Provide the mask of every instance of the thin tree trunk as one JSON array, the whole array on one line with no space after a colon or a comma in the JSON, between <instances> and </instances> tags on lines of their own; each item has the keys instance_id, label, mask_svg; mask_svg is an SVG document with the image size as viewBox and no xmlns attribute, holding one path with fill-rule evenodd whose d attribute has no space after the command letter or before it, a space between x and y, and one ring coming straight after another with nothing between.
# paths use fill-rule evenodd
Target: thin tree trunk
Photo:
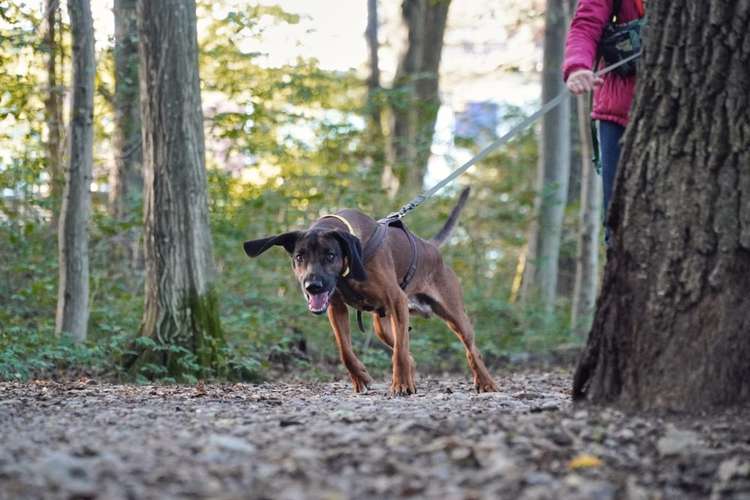
<instances>
[{"instance_id":1,"label":"thin tree trunk","mask_svg":"<svg viewBox=\"0 0 750 500\"><path fill-rule=\"evenodd\" d=\"M143 187L141 133L139 101L138 64L138 37L136 17L136 0L114 0L115 38L114 56L115 62L115 93L114 97L115 115L115 132L114 136L115 156L115 168L111 171L109 200L111 216L123 221L139 204Z\"/></svg>"},{"instance_id":2,"label":"thin tree trunk","mask_svg":"<svg viewBox=\"0 0 750 500\"><path fill-rule=\"evenodd\" d=\"M378 103L377 95L381 90L379 62L378 17L378 0L368 0L368 10L367 25L365 35L368 46L369 58L369 65L370 73L367 80L368 92L368 100L370 116L371 120L380 128L380 107Z\"/></svg>"},{"instance_id":3,"label":"thin tree trunk","mask_svg":"<svg viewBox=\"0 0 750 500\"><path fill-rule=\"evenodd\" d=\"M539 166L537 183L538 189L536 204L537 218L532 228L523 286L524 298L531 296L538 298L547 312L553 312L556 302L558 267L562 229L569 180L570 140L569 99L543 117L542 125ZM563 0L548 0L545 18L545 32L542 86L542 102L548 102L564 90L560 69L562 63L564 42L567 27Z\"/></svg>"},{"instance_id":4,"label":"thin tree trunk","mask_svg":"<svg viewBox=\"0 0 750 500\"><path fill-rule=\"evenodd\" d=\"M569 108L570 132L570 146L569 150L570 158L569 163L570 167L570 171L567 197L568 205L580 201L580 196L582 192L582 181L583 173L581 159L582 150L581 152L583 138L581 136L578 101L576 96L571 95ZM577 0L567 0L563 5L566 27L569 26L576 8Z\"/></svg>"},{"instance_id":5,"label":"thin tree trunk","mask_svg":"<svg viewBox=\"0 0 750 500\"><path fill-rule=\"evenodd\" d=\"M748 118L750 75L750 3L738 0L709 0L685 3L662 0L648 1L649 26L630 125L626 132L609 217L613 239L593 327L573 381L573 395L577 400L612 401L634 407L698 411L714 406L746 404L750 399L750 294L748 288L750 269L750 141Z\"/></svg>"},{"instance_id":6,"label":"thin tree trunk","mask_svg":"<svg viewBox=\"0 0 750 500\"><path fill-rule=\"evenodd\" d=\"M393 154L392 174L398 182L399 195L410 196L421 190L430 152L438 110L440 106L439 87L439 67L450 0L403 0L402 15L408 30L408 45L400 61L394 81L395 96L392 101L393 124L391 138L391 147Z\"/></svg>"},{"instance_id":7,"label":"thin tree trunk","mask_svg":"<svg viewBox=\"0 0 750 500\"><path fill-rule=\"evenodd\" d=\"M581 160L583 139L581 135L582 132L579 125L579 110L576 97L572 95L569 107L570 134L569 161L570 168L569 173L568 191L566 197L569 206L580 201L580 196L582 192L583 173Z\"/></svg>"},{"instance_id":8,"label":"thin tree trunk","mask_svg":"<svg viewBox=\"0 0 750 500\"><path fill-rule=\"evenodd\" d=\"M57 39L60 20L60 11L59 0L45 0L45 17L43 45L47 60L47 94L45 100L45 117L47 128L46 157L49 175L52 222L53 227L58 227L60 203L62 199L65 182L65 175L63 163L63 149L62 140L64 124L63 119L63 92L62 83L57 65L57 57L61 49Z\"/></svg>"},{"instance_id":9,"label":"thin tree trunk","mask_svg":"<svg viewBox=\"0 0 750 500\"><path fill-rule=\"evenodd\" d=\"M573 208L580 207L581 185L581 164L580 159L581 149L578 128L578 116L575 97L571 95L569 118L570 124L569 171L565 213L563 219L558 266L557 294L560 299L572 301L575 289L577 260L576 256L577 250L577 235L574 234L577 223L573 224L569 215Z\"/></svg>"},{"instance_id":10,"label":"thin tree trunk","mask_svg":"<svg viewBox=\"0 0 750 500\"><path fill-rule=\"evenodd\" d=\"M376 179L382 179L386 158L385 136L382 123L382 112L383 90L381 86L379 65L378 14L378 0L368 0L368 9L367 26L365 34L369 52L369 65L370 71L367 81L368 92L367 97L367 111L368 145L370 161L370 174Z\"/></svg>"},{"instance_id":11,"label":"thin tree trunk","mask_svg":"<svg viewBox=\"0 0 750 500\"><path fill-rule=\"evenodd\" d=\"M592 159L592 142L590 132L589 106L587 104L588 97L580 95L577 99L577 111L580 142L582 179L581 186L577 259L575 285L573 296L571 326L575 335L582 335L589 329L594 311L598 281L599 234L601 223L602 188L601 180L594 170Z\"/></svg>"},{"instance_id":12,"label":"thin tree trunk","mask_svg":"<svg viewBox=\"0 0 750 500\"><path fill-rule=\"evenodd\" d=\"M207 185L198 60L195 0L138 0L138 12L142 125L145 175L144 202L146 278L144 315L140 334L154 340L156 347L144 349L136 359L129 360L130 367L137 371L145 362L163 365L171 376L197 375L194 360L200 370L217 366L223 341L215 292L211 234L208 219Z\"/></svg>"},{"instance_id":13,"label":"thin tree trunk","mask_svg":"<svg viewBox=\"0 0 750 500\"><path fill-rule=\"evenodd\" d=\"M89 283L88 228L90 208L90 187L93 158L93 105L95 61L93 23L89 0L67 0L73 40L73 92L71 108L70 143L69 163L65 177L65 187L59 229L59 283L56 322L56 334L68 333L78 342L86 339L89 311Z\"/></svg>"}]
</instances>

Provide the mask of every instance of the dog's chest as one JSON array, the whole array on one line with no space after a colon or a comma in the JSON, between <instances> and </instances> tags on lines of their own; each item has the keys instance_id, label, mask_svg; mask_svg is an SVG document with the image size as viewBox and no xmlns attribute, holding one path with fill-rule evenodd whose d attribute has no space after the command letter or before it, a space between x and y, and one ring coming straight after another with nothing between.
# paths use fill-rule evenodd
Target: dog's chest
<instances>
[{"instance_id":1,"label":"dog's chest","mask_svg":"<svg viewBox=\"0 0 750 500\"><path fill-rule=\"evenodd\" d=\"M353 286L346 280L341 280L337 285L337 289L341 294L346 304L356 309L363 311L378 311L381 315L385 315L386 312L383 306L378 301L362 292L358 287Z\"/></svg>"}]
</instances>

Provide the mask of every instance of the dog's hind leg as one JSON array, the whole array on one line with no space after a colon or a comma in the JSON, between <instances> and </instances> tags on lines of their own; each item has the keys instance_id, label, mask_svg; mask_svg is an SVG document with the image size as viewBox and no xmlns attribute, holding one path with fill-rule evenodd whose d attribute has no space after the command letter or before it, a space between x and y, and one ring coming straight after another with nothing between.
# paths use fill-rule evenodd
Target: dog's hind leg
<instances>
[{"instance_id":1,"label":"dog's hind leg","mask_svg":"<svg viewBox=\"0 0 750 500\"><path fill-rule=\"evenodd\" d=\"M334 293L328 308L327 314L332 327L341 359L349 373L352 381L354 391L358 393L366 390L373 380L367 371L364 365L355 355L352 348L348 311L347 307L338 293Z\"/></svg>"},{"instance_id":2,"label":"dog's hind leg","mask_svg":"<svg viewBox=\"0 0 750 500\"><path fill-rule=\"evenodd\" d=\"M460 284L457 278L451 269L444 266L440 275L441 287L434 287L428 294L432 301L431 306L434 311L460 339L465 348L467 360L473 375L474 388L479 392L496 392L497 388L484 363L482 357L475 344L473 327L465 311Z\"/></svg>"},{"instance_id":3,"label":"dog's hind leg","mask_svg":"<svg viewBox=\"0 0 750 500\"><path fill-rule=\"evenodd\" d=\"M380 340L392 350L394 345L394 340L391 328L391 322L389 316L381 317L377 312L372 315L373 319L373 327L375 333ZM410 353L409 356L412 379L416 382L416 366L412 355Z\"/></svg>"},{"instance_id":4,"label":"dog's hind leg","mask_svg":"<svg viewBox=\"0 0 750 500\"><path fill-rule=\"evenodd\" d=\"M388 346L392 351L394 343L393 335L390 329L390 318L387 316L382 317L377 313L372 313L373 328L376 335L386 346Z\"/></svg>"}]
</instances>

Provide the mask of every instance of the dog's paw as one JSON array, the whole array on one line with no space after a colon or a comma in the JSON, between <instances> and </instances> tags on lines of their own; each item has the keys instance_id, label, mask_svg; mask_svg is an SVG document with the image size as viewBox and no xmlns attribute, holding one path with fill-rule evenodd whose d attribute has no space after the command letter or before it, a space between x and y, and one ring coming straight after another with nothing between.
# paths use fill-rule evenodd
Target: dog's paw
<instances>
[{"instance_id":1,"label":"dog's paw","mask_svg":"<svg viewBox=\"0 0 750 500\"><path fill-rule=\"evenodd\" d=\"M474 387L477 393L490 392L498 392L498 389L494 381L490 379L484 380L474 380Z\"/></svg>"},{"instance_id":2,"label":"dog's paw","mask_svg":"<svg viewBox=\"0 0 750 500\"><path fill-rule=\"evenodd\" d=\"M365 371L360 373L354 374L350 374L352 382L354 393L361 393L366 392L373 383L372 377Z\"/></svg>"},{"instance_id":3,"label":"dog's paw","mask_svg":"<svg viewBox=\"0 0 750 500\"><path fill-rule=\"evenodd\" d=\"M389 394L391 397L412 395L417 393L416 385L412 382L400 383L393 382L390 387Z\"/></svg>"}]
</instances>

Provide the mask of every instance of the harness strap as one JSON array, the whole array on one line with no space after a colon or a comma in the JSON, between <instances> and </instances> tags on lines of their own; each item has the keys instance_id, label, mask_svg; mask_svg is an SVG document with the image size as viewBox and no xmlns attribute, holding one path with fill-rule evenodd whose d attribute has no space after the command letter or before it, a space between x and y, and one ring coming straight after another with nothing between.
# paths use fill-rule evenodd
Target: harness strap
<instances>
[{"instance_id":1,"label":"harness strap","mask_svg":"<svg viewBox=\"0 0 750 500\"><path fill-rule=\"evenodd\" d=\"M401 220L393 220L386 222L386 225L400 228L406 235L411 247L411 257L409 266L405 275L400 284L401 289L405 290L413 278L416 273L417 267L417 249L416 240L413 234L409 231Z\"/></svg>"},{"instance_id":2,"label":"harness strap","mask_svg":"<svg viewBox=\"0 0 750 500\"><path fill-rule=\"evenodd\" d=\"M387 226L379 223L371 236L368 239L363 249L363 258L365 262L369 261L374 255L384 240L387 233Z\"/></svg>"}]
</instances>

